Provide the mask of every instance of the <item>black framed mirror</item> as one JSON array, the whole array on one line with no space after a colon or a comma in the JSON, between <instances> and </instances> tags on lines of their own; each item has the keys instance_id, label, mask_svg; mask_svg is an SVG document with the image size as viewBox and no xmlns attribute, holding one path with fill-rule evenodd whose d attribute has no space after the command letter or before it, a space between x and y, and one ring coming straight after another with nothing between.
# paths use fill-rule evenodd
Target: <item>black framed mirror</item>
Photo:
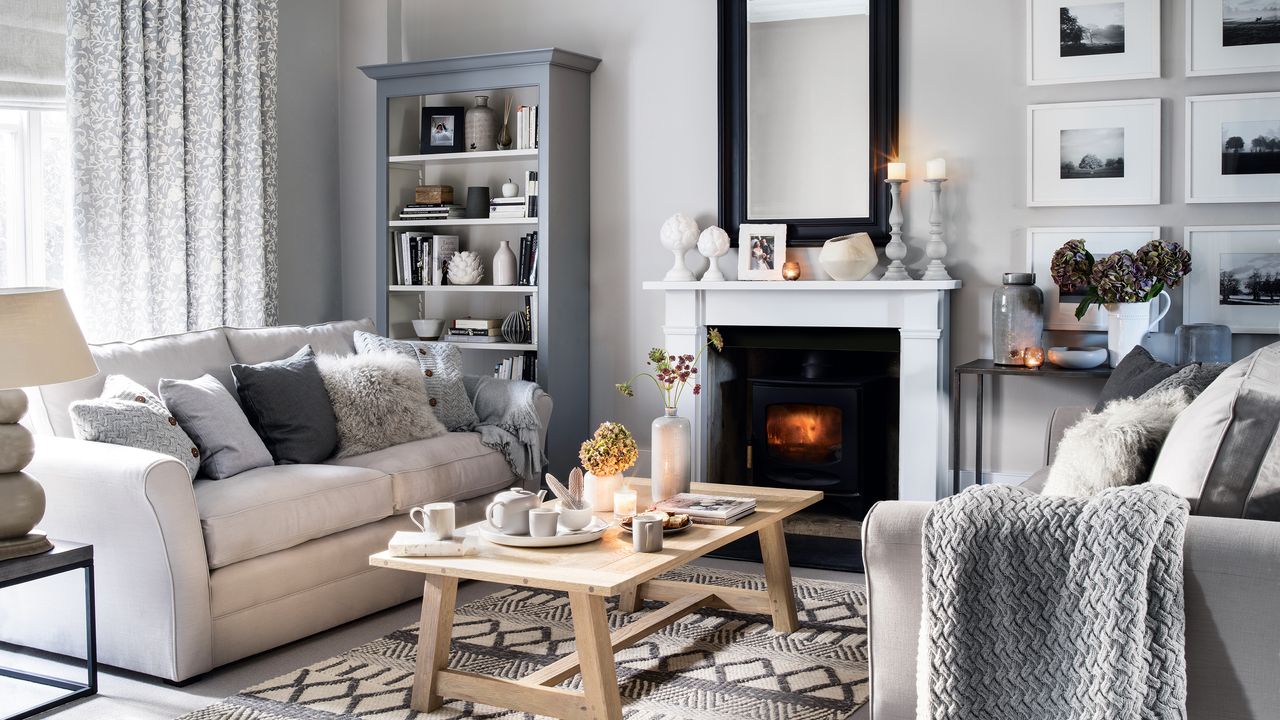
<instances>
[{"instance_id":1,"label":"black framed mirror","mask_svg":"<svg viewBox=\"0 0 1280 720\"><path fill-rule=\"evenodd\" d=\"M735 241L742 223L785 223L788 245L818 245L831 237L858 232L868 232L879 245L888 240L889 189L884 182L886 164L896 157L898 86L898 2L892 0L719 0L720 224Z\"/></svg>"}]
</instances>

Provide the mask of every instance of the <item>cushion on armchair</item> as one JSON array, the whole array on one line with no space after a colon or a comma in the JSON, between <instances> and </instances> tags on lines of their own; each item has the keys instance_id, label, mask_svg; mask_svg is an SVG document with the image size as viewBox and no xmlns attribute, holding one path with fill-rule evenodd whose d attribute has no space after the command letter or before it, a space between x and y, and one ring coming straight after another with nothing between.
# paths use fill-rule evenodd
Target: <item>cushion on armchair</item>
<instances>
[{"instance_id":1,"label":"cushion on armchair","mask_svg":"<svg viewBox=\"0 0 1280 720\"><path fill-rule=\"evenodd\" d=\"M1143 346L1135 346L1114 369L1104 385L1094 411L1099 412L1111 401L1119 399L1139 397L1166 379L1178 372L1179 368L1155 359Z\"/></svg>"}]
</instances>

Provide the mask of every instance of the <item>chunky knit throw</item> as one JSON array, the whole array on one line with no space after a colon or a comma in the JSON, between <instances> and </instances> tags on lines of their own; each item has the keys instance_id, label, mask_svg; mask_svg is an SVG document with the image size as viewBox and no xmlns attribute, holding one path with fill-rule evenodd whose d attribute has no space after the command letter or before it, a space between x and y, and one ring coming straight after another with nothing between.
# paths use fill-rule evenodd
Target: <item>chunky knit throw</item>
<instances>
[{"instance_id":1,"label":"chunky knit throw","mask_svg":"<svg viewBox=\"0 0 1280 720\"><path fill-rule=\"evenodd\" d=\"M1182 549L1188 508L1186 501L1161 486L1141 485L1104 490L1093 497L1046 497L1012 486L974 487L936 504L926 516L923 537L924 604L920 640L919 719L1029 718L1040 720L1158 720L1186 718Z\"/></svg>"}]
</instances>

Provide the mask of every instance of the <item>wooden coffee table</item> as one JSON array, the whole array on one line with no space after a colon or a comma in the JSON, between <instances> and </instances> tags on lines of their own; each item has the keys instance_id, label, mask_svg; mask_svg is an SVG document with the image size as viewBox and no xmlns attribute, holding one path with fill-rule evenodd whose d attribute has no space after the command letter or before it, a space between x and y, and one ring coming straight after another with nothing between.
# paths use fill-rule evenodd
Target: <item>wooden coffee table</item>
<instances>
[{"instance_id":1,"label":"wooden coffee table","mask_svg":"<svg viewBox=\"0 0 1280 720\"><path fill-rule=\"evenodd\" d=\"M697 525L682 533L666 537L661 553L634 553L629 537L614 526L597 542L561 548L533 549L501 546L482 540L480 554L463 558L395 558L384 552L371 556L370 565L422 573L426 575L411 707L419 712L437 709L445 696L560 718L623 718L613 654L704 606L771 615L776 630L789 633L797 629L796 605L781 520L821 500L822 492L694 483L692 492L756 497L757 511L729 526ZM448 669L447 664L459 578L568 592L577 651L520 679L512 680ZM756 591L653 579L664 572L683 565L724 545L753 533L759 535L768 590ZM634 612L645 598L669 604L641 617L610 635L605 599L616 594L623 612ZM579 671L583 675L582 692L554 687ZM641 508L648 506L648 480L633 480Z\"/></svg>"}]
</instances>

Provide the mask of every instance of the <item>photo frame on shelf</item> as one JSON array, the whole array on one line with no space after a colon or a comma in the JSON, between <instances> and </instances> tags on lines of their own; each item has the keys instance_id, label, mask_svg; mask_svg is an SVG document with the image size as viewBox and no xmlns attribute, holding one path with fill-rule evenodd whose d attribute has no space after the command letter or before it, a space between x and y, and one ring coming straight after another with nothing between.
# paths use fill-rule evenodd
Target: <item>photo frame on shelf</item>
<instances>
[{"instance_id":1,"label":"photo frame on shelf","mask_svg":"<svg viewBox=\"0 0 1280 720\"><path fill-rule=\"evenodd\" d=\"M1160 77L1160 0L1031 0L1028 6L1027 43L1027 81L1029 85L1040 85L1156 78Z\"/></svg>"},{"instance_id":2,"label":"photo frame on shelf","mask_svg":"<svg viewBox=\"0 0 1280 720\"><path fill-rule=\"evenodd\" d=\"M1030 105L1027 114L1027 203L1029 207L1066 206L1108 206L1160 204L1161 100L1153 99Z\"/></svg>"},{"instance_id":3,"label":"photo frame on shelf","mask_svg":"<svg viewBox=\"0 0 1280 720\"><path fill-rule=\"evenodd\" d=\"M1184 244L1191 254L1193 269L1185 281L1184 314L1186 323L1215 323L1229 326L1234 333L1251 334L1280 334L1280 225L1252 226L1192 226L1184 229Z\"/></svg>"},{"instance_id":4,"label":"photo frame on shelf","mask_svg":"<svg viewBox=\"0 0 1280 720\"><path fill-rule=\"evenodd\" d=\"M1280 92L1239 94L1186 97L1186 203L1231 203L1280 202Z\"/></svg>"},{"instance_id":5,"label":"photo frame on shelf","mask_svg":"<svg viewBox=\"0 0 1280 720\"><path fill-rule=\"evenodd\" d=\"M1199 76L1280 71L1280 7L1276 3L1260 2L1256 0L1186 0L1186 75Z\"/></svg>"},{"instance_id":6,"label":"photo frame on shelf","mask_svg":"<svg viewBox=\"0 0 1280 720\"><path fill-rule=\"evenodd\" d=\"M423 107L421 113L420 154L429 154L465 152L464 123L465 108L458 106Z\"/></svg>"},{"instance_id":7,"label":"photo frame on shelf","mask_svg":"<svg viewBox=\"0 0 1280 720\"><path fill-rule=\"evenodd\" d=\"M787 228L785 224L744 224L739 225L738 255L739 259L738 280L783 280L782 268L786 260L787 239L786 234Z\"/></svg>"},{"instance_id":8,"label":"photo frame on shelf","mask_svg":"<svg viewBox=\"0 0 1280 720\"><path fill-rule=\"evenodd\" d=\"M1157 226L1143 227L1033 227L1027 229L1028 266L1044 295L1045 329L1053 330L1091 332L1107 330L1107 312L1094 304L1080 320L1075 319L1075 310L1082 297L1060 287L1052 280L1051 265L1054 253L1068 241L1074 239L1083 239L1090 252L1098 259L1122 250L1137 251L1144 243L1161 238L1161 228Z\"/></svg>"}]
</instances>

